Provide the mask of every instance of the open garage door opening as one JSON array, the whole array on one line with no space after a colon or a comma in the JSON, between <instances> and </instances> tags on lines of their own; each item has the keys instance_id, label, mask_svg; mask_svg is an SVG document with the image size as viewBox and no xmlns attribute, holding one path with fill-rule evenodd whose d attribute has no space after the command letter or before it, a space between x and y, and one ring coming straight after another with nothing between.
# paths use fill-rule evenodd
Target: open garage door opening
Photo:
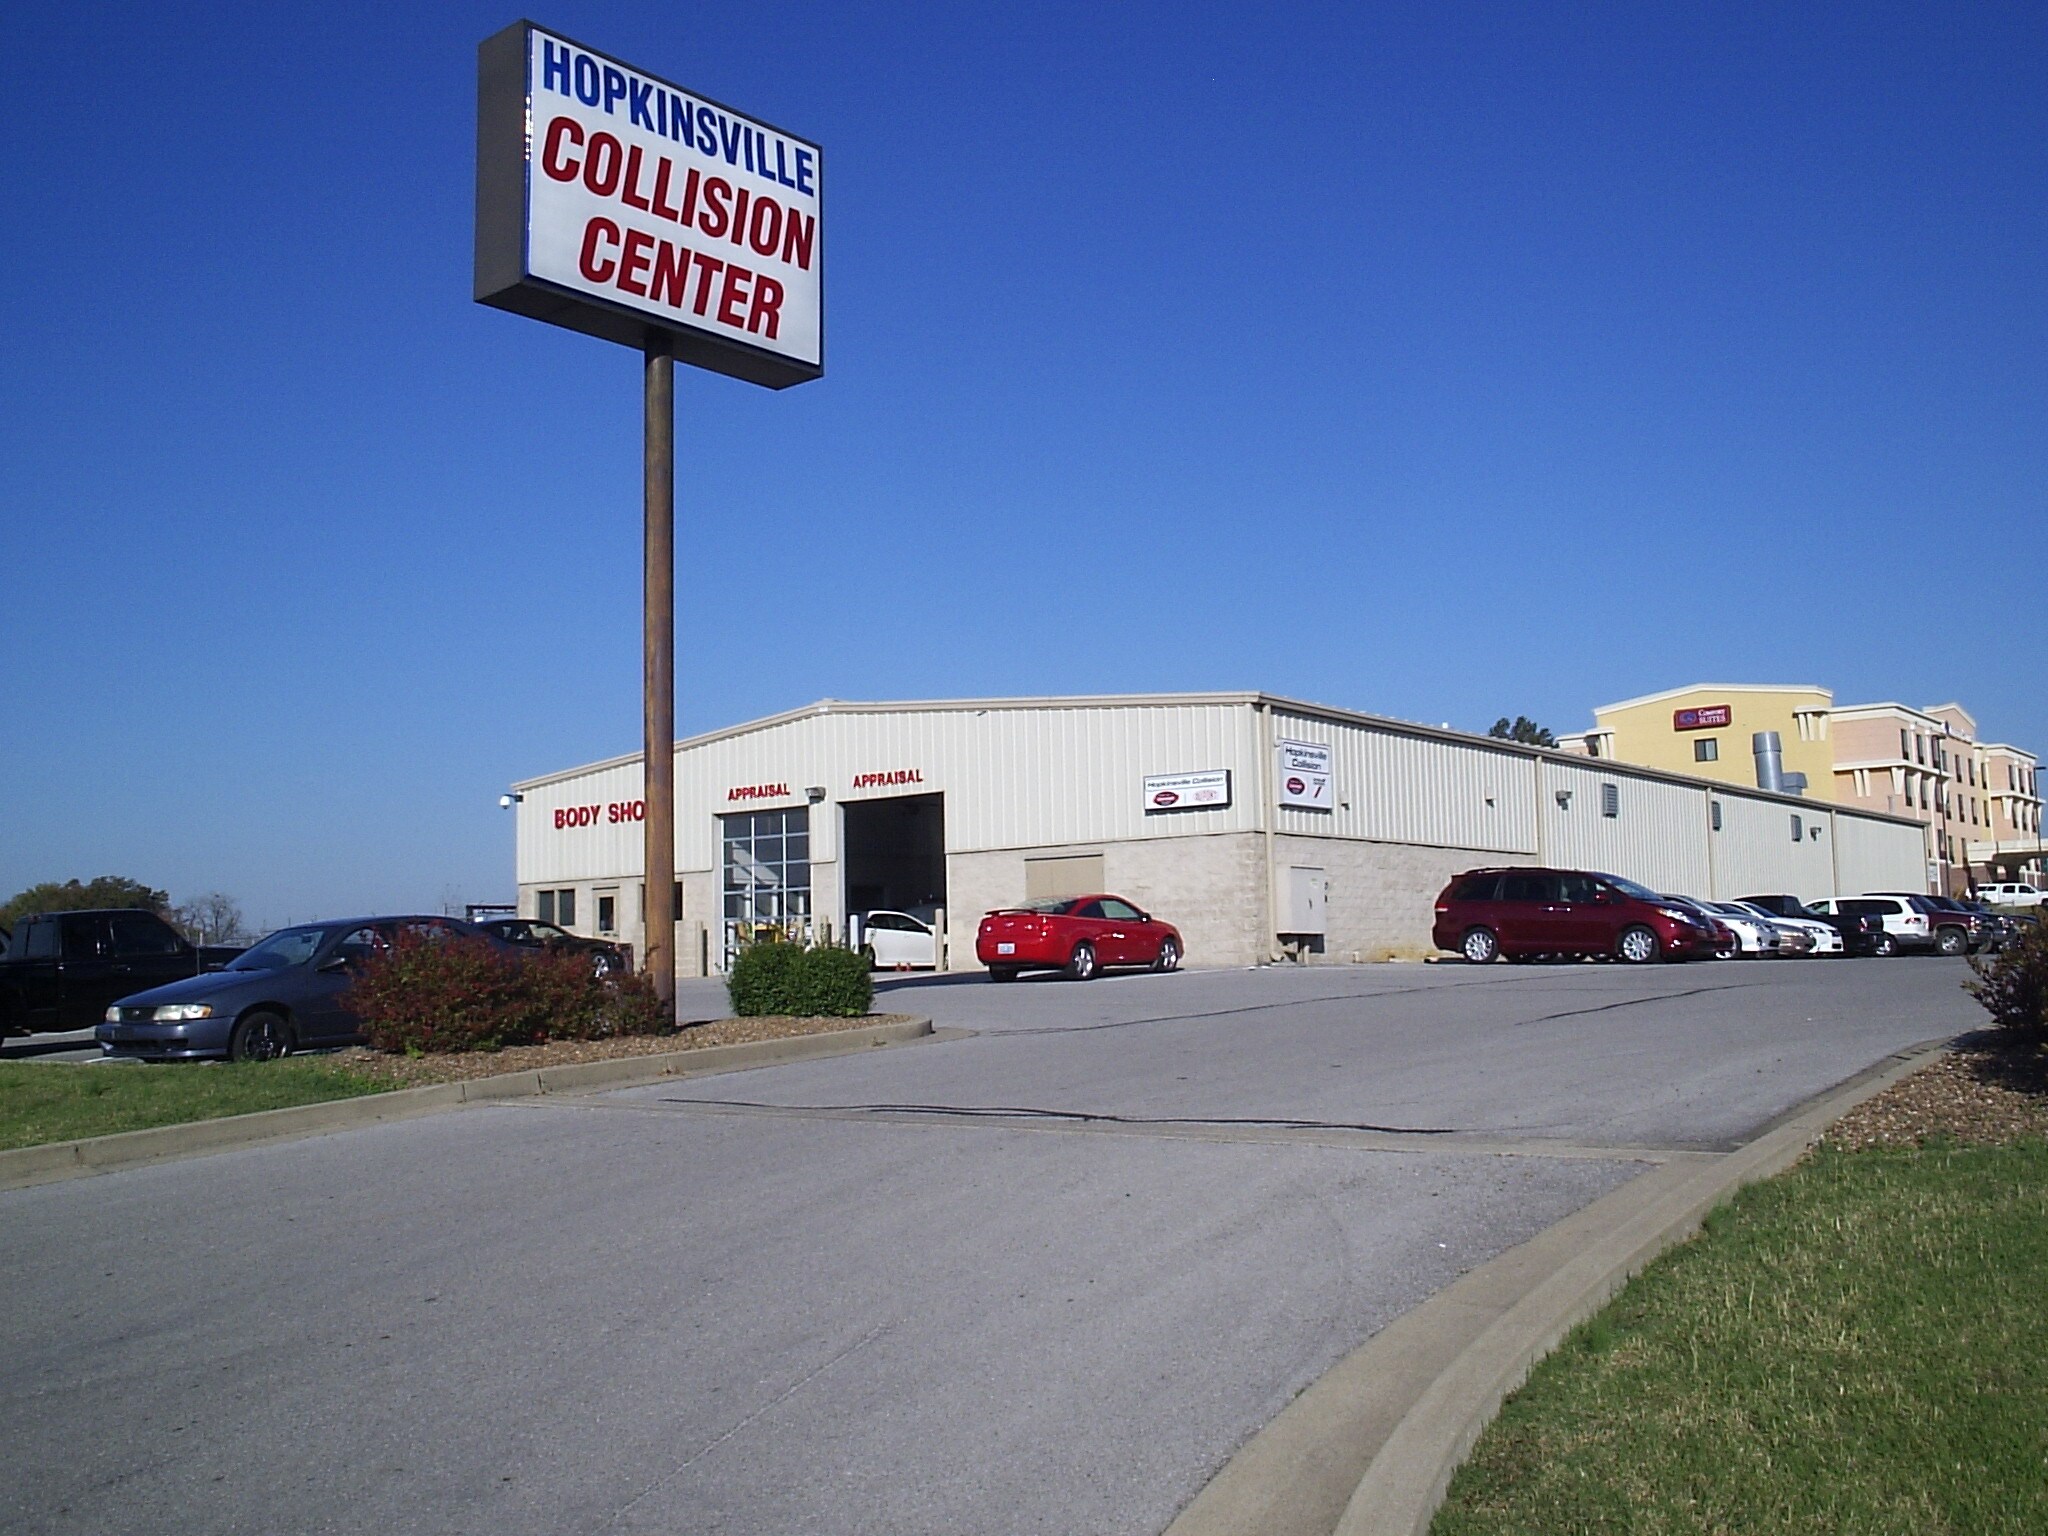
<instances>
[{"instance_id":1,"label":"open garage door opening","mask_svg":"<svg viewBox=\"0 0 2048 1536\"><path fill-rule=\"evenodd\" d=\"M903 914L927 929L947 901L943 794L927 794L850 802L842 805L846 913L850 923L874 913ZM862 922L872 940L897 925ZM921 951L899 963L932 964ZM886 962L877 947L878 964ZM906 941L916 936L903 930Z\"/></svg>"}]
</instances>

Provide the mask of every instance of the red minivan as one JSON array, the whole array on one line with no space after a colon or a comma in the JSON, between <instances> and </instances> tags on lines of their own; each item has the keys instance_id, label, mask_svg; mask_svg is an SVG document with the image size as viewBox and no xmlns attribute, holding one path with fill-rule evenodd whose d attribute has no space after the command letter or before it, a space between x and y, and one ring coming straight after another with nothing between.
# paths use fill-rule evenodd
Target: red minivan
<instances>
[{"instance_id":1,"label":"red minivan","mask_svg":"<svg viewBox=\"0 0 2048 1536\"><path fill-rule=\"evenodd\" d=\"M1633 882L1600 872L1517 867L1473 870L1454 877L1436 900L1433 943L1476 964L1487 964L1504 955L1514 960L1549 955L1613 956L1630 963L1713 955L1726 937L1718 925Z\"/></svg>"}]
</instances>

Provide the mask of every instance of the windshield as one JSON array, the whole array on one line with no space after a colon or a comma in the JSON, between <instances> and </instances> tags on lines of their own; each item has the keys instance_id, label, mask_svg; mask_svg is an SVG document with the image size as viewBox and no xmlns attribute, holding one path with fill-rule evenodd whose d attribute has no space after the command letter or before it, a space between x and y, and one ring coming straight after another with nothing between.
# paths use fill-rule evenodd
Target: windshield
<instances>
[{"instance_id":1,"label":"windshield","mask_svg":"<svg viewBox=\"0 0 2048 1536\"><path fill-rule=\"evenodd\" d=\"M1631 881L1603 873L1598 877L1631 899L1652 902L1660 902L1667 899L1658 893Z\"/></svg>"},{"instance_id":2,"label":"windshield","mask_svg":"<svg viewBox=\"0 0 2048 1536\"><path fill-rule=\"evenodd\" d=\"M327 930L319 926L281 930L267 937L231 961L226 970L263 970L278 969L303 964L312 958Z\"/></svg>"}]
</instances>

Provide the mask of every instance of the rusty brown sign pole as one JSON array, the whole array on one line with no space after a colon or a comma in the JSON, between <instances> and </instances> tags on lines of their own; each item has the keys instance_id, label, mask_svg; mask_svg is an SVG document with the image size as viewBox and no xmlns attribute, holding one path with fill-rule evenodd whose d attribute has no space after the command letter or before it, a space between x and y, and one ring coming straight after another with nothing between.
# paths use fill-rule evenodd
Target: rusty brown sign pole
<instances>
[{"instance_id":1,"label":"rusty brown sign pole","mask_svg":"<svg viewBox=\"0 0 2048 1536\"><path fill-rule=\"evenodd\" d=\"M669 1016L673 1019L676 982L675 928L674 673L674 361L667 338L655 335L646 342L644 356L644 877L643 900L644 967Z\"/></svg>"}]
</instances>

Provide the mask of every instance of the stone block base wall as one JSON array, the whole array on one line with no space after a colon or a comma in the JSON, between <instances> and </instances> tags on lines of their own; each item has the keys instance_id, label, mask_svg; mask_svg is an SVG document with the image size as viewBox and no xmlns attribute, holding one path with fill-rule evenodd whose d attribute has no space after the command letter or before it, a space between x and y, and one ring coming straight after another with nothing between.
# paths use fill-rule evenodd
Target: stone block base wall
<instances>
[{"instance_id":1,"label":"stone block base wall","mask_svg":"<svg viewBox=\"0 0 2048 1536\"><path fill-rule=\"evenodd\" d=\"M978 970L973 941L981 916L989 910L1025 901L1025 858L1099 852L1103 858L1103 886L1177 926L1185 940L1187 964L1198 966L1250 965L1265 957L1261 946L1263 858L1257 834L1242 833L952 854L947 858L951 969Z\"/></svg>"},{"instance_id":2,"label":"stone block base wall","mask_svg":"<svg viewBox=\"0 0 2048 1536\"><path fill-rule=\"evenodd\" d=\"M1301 957L1313 963L1418 959L1437 953L1431 940L1435 898L1453 875L1472 868L1535 863L1535 858L1428 846L1281 835L1275 838L1275 882L1284 888L1290 866L1322 868L1328 876L1327 932L1320 952Z\"/></svg>"}]
</instances>

